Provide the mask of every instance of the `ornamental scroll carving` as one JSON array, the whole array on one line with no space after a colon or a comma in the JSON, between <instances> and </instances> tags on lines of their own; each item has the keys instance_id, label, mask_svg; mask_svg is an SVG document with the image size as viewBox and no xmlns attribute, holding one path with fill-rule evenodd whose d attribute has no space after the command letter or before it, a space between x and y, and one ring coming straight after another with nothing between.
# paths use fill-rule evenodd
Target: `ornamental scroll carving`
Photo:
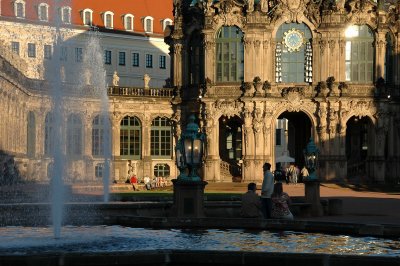
<instances>
[{"instance_id":1,"label":"ornamental scroll carving","mask_svg":"<svg viewBox=\"0 0 400 266\"><path fill-rule=\"evenodd\" d=\"M272 17L272 22L275 22L281 19L287 20L293 22L301 23L303 20L304 14L306 10L307 4L311 1L309 0L288 0L276 1L276 0L269 3L272 5L271 10L273 10Z\"/></svg>"},{"instance_id":2,"label":"ornamental scroll carving","mask_svg":"<svg viewBox=\"0 0 400 266\"><path fill-rule=\"evenodd\" d=\"M212 109L216 111L215 112L217 117L222 115L226 116L230 118L236 115L239 116L244 104L238 101L222 100L217 100L216 102L212 104Z\"/></svg>"},{"instance_id":3,"label":"ornamental scroll carving","mask_svg":"<svg viewBox=\"0 0 400 266\"><path fill-rule=\"evenodd\" d=\"M284 88L282 91L282 97L287 101L286 103L288 111L290 111L299 112L301 107L303 104L303 100L305 96L304 88L300 87L287 87L289 88Z\"/></svg>"},{"instance_id":4,"label":"ornamental scroll carving","mask_svg":"<svg viewBox=\"0 0 400 266\"><path fill-rule=\"evenodd\" d=\"M229 26L235 26L235 25L241 28L242 28L246 21L245 17L239 15L242 13L242 9L244 5L244 4L234 0L221 0L213 5L213 6L218 14L213 17L213 24L214 22L213 28L218 28L222 25Z\"/></svg>"}]
</instances>

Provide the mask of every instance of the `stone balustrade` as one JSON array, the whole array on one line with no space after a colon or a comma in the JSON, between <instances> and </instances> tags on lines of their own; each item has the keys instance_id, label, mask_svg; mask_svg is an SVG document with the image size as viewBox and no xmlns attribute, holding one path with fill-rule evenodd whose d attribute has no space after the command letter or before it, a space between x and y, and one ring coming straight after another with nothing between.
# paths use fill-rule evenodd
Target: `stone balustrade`
<instances>
[{"instance_id":1,"label":"stone balustrade","mask_svg":"<svg viewBox=\"0 0 400 266\"><path fill-rule=\"evenodd\" d=\"M171 98L173 95L173 88L150 88L148 89L136 87L117 87L113 86L115 87L109 87L108 90L108 95L111 96L119 96L140 97L147 96L154 97L166 97Z\"/></svg>"}]
</instances>

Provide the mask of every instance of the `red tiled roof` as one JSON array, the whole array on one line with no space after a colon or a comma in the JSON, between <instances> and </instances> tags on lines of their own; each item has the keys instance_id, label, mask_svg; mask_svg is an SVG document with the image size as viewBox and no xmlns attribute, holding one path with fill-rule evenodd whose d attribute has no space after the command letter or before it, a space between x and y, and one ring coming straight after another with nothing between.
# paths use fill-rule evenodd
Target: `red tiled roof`
<instances>
[{"instance_id":1,"label":"red tiled roof","mask_svg":"<svg viewBox=\"0 0 400 266\"><path fill-rule=\"evenodd\" d=\"M125 14L132 14L134 17L134 31L143 33L144 31L142 20L145 16L150 16L154 18L153 23L153 33L163 34L162 21L167 18L173 20L172 8L172 0L61 0L63 1L57 1L57 7L66 6L70 6L72 9L72 22L76 25L83 25L81 14L81 11L87 8L93 10L93 25L104 27L102 14L107 11L110 11L114 13L114 29L120 30L124 30L123 19L122 19ZM49 17L51 21L54 13L54 0L25 0L26 6L26 11L25 16L27 20L38 21L37 6L41 3L46 3L50 6L49 13ZM1 6L1 16L10 17L14 17L14 0L0 0Z\"/></svg>"}]
</instances>

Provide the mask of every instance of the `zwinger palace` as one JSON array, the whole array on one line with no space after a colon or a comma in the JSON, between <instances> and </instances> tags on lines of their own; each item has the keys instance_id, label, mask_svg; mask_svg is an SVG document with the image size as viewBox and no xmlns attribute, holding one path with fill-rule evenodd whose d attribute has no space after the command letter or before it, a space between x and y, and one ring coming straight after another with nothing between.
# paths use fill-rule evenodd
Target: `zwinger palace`
<instances>
[{"instance_id":1,"label":"zwinger palace","mask_svg":"<svg viewBox=\"0 0 400 266\"><path fill-rule=\"evenodd\" d=\"M173 0L106 1L76 0L0 0L0 183L10 183L12 178L30 181L49 181L53 168L54 129L63 124L61 133L56 138L64 139L60 148L66 159L66 181L98 181L103 175L105 123L98 114L106 106L111 126L112 157L110 182L125 182L129 176L176 178L175 145L192 114L206 136L204 162L201 175L204 180L218 182L262 181L262 164L269 161L274 167L278 157L292 158L300 168L304 165L304 148L312 137L320 151L318 175L321 179L357 182L398 183L400 179L400 33L400 4L396 1L344 0ZM52 89L57 85L62 90L63 100L62 121L55 121ZM99 74L104 72L108 101L107 106L91 92L99 87ZM87 56L94 48L88 41L94 33L99 38L101 62L95 61L96 56Z\"/></svg>"}]
</instances>

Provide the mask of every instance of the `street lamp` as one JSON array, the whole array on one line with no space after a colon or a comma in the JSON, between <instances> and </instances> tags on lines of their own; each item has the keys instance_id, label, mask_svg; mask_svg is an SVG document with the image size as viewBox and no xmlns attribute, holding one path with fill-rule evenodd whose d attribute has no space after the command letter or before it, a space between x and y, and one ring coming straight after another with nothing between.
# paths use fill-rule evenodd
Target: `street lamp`
<instances>
[{"instance_id":1,"label":"street lamp","mask_svg":"<svg viewBox=\"0 0 400 266\"><path fill-rule=\"evenodd\" d=\"M180 174L177 179L181 179L193 181L201 181L201 179L197 173L197 169L201 167L202 162L203 150L203 145L205 137L203 133L199 132L199 126L195 122L195 116L191 115L185 131L184 131L175 148L176 152L176 160L177 166L180 171ZM185 172L186 168L188 169L188 176Z\"/></svg>"},{"instance_id":2,"label":"street lamp","mask_svg":"<svg viewBox=\"0 0 400 266\"><path fill-rule=\"evenodd\" d=\"M306 180L309 181L314 181L318 180L318 178L316 174L316 169L318 168L319 152L319 151L312 138L310 138L310 140L303 152L304 153L305 165L308 171L309 176L306 176Z\"/></svg>"}]
</instances>

